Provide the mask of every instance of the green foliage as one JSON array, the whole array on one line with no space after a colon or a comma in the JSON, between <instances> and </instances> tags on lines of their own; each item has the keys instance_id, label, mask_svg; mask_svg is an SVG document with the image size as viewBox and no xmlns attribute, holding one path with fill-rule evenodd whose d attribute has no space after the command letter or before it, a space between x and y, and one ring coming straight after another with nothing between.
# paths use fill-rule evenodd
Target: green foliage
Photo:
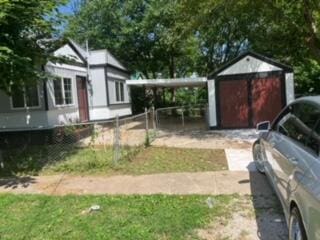
<instances>
[{"instance_id":1,"label":"green foliage","mask_svg":"<svg viewBox=\"0 0 320 240\"><path fill-rule=\"evenodd\" d=\"M11 85L15 85L16 89L24 85L33 84L43 76L42 65L46 63L49 58L54 45L54 33L58 30L54 28L62 22L57 10L57 6L66 2L65 0L0 0L0 79L0 89L10 94L11 90Z\"/></svg>"},{"instance_id":2,"label":"green foliage","mask_svg":"<svg viewBox=\"0 0 320 240\"><path fill-rule=\"evenodd\" d=\"M165 0L144 0L124 1L110 0L106 1L98 0L84 2L78 12L71 18L67 34L82 42L88 38L92 48L108 48L124 61L131 70L140 71L147 78L156 78L158 73L163 77L180 77L189 76L194 72L205 76L245 50L251 49L295 67L296 75L297 91L301 94L309 93L310 88L314 89L314 93L318 93L318 82L320 55L320 10L320 2L316 0L300 0L292 2L285 1L261 0L256 1L246 0L233 0L229 1L217 0L177 0L173 1ZM186 99L189 95L188 91L183 91L180 99Z\"/></svg>"},{"instance_id":3,"label":"green foliage","mask_svg":"<svg viewBox=\"0 0 320 240\"><path fill-rule=\"evenodd\" d=\"M215 207L209 208L206 202L207 196L167 196L163 195L141 196L68 196L18 195L1 194L0 199L0 233L1 239L98 239L144 239L148 240L157 239L197 239L195 229L204 228L211 223L230 217L235 206L234 201L239 196L211 196ZM101 207L101 211L88 213L88 209L96 203Z\"/></svg>"},{"instance_id":4,"label":"green foliage","mask_svg":"<svg viewBox=\"0 0 320 240\"><path fill-rule=\"evenodd\" d=\"M123 1L111 0L107 1L93 0L83 4L82 8L70 20L69 26L66 35L76 39L81 42L89 38L89 43L92 48L107 48L125 63L130 69L141 71L146 78L157 78L157 73L161 72L163 77L184 76L190 74L195 63L197 48L197 41L194 35L185 35L182 26L179 21L178 1L139 0L129 1Z\"/></svg>"}]
</instances>

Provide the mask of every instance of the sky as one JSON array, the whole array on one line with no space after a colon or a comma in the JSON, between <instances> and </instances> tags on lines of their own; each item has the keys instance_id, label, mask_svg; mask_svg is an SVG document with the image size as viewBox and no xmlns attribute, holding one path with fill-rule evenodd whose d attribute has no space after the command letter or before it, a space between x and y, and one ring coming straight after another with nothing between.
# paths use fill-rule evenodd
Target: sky
<instances>
[{"instance_id":1,"label":"sky","mask_svg":"<svg viewBox=\"0 0 320 240\"><path fill-rule=\"evenodd\" d=\"M68 15L72 14L72 3L76 1L77 0L69 0L68 4L64 6L62 6L58 9L62 12L61 13Z\"/></svg>"}]
</instances>

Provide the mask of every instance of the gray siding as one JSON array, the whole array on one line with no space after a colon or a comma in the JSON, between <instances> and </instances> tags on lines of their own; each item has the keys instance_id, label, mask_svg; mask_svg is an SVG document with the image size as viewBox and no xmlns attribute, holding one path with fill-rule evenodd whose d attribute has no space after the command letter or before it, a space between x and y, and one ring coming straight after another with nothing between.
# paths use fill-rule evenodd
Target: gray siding
<instances>
[{"instance_id":1,"label":"gray siding","mask_svg":"<svg viewBox=\"0 0 320 240\"><path fill-rule=\"evenodd\" d=\"M7 94L0 90L0 113L9 113L20 112L24 112L27 110L23 109L12 109L11 104L11 97L7 95ZM38 85L39 101L40 107L38 108L32 108L27 111L40 111L45 110L43 87L43 83L39 83Z\"/></svg>"},{"instance_id":2,"label":"gray siding","mask_svg":"<svg viewBox=\"0 0 320 240\"><path fill-rule=\"evenodd\" d=\"M109 100L109 104L126 104L130 103L130 96L129 87L127 86L125 81L128 79L129 79L129 74L123 72L111 67L106 67L108 74L107 76L108 80L108 88ZM124 85L124 102L117 102L116 99L116 89L115 85L116 81L119 81L123 83Z\"/></svg>"},{"instance_id":3,"label":"gray siding","mask_svg":"<svg viewBox=\"0 0 320 240\"><path fill-rule=\"evenodd\" d=\"M105 75L105 71L104 67L99 67L101 68L96 68L90 69L92 91L93 92L89 93L90 98L89 105L92 107L102 107L102 106L106 107L107 105L107 97L106 93L107 91L106 86Z\"/></svg>"},{"instance_id":4,"label":"gray siding","mask_svg":"<svg viewBox=\"0 0 320 240\"><path fill-rule=\"evenodd\" d=\"M76 76L82 76L86 77L86 72L78 71L70 69L61 68L55 67L47 67L47 71L51 73L54 76L60 77L71 78L72 82L72 90L73 104L68 106L55 106L54 97L54 93L53 80L48 80L47 85L47 86L48 92L47 90L48 98L48 104L49 110L60 109L68 108L77 109L78 107L77 84L76 86Z\"/></svg>"}]
</instances>

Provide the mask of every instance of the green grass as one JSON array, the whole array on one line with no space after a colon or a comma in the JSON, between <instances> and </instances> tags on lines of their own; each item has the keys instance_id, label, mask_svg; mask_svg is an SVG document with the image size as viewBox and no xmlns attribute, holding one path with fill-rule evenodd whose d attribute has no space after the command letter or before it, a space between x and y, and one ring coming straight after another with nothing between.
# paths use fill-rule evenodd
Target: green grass
<instances>
[{"instance_id":1,"label":"green grass","mask_svg":"<svg viewBox=\"0 0 320 240\"><path fill-rule=\"evenodd\" d=\"M209 149L195 149L179 148L157 147L149 147L143 151L139 152L133 161L122 167L122 171L126 173L135 175L140 174L165 173L172 172L193 172L210 171L227 170L227 165L226 158L224 150L216 149L213 150Z\"/></svg>"},{"instance_id":2,"label":"green grass","mask_svg":"<svg viewBox=\"0 0 320 240\"><path fill-rule=\"evenodd\" d=\"M75 239L79 240L84 239L128 239L142 239L146 240L151 239L198 239L195 235L195 229L203 228L214 221L218 217L222 216L226 218L231 215L231 202L238 196L220 196L212 197L214 204L214 208L209 208L206 203L207 196L167 196L163 195L143 196L68 196L63 197L36 195L19 195L1 194L0 199L0 239ZM101 211L89 213L84 211L94 204L101 205Z\"/></svg>"},{"instance_id":3,"label":"green grass","mask_svg":"<svg viewBox=\"0 0 320 240\"><path fill-rule=\"evenodd\" d=\"M224 151L217 149L213 150L203 149L187 149L160 147L138 148L122 148L122 158L116 165L113 161L113 152L112 148L99 149L85 148L78 148L67 146L63 148L34 148L20 153L14 151L8 155L4 164L5 168L0 171L0 176L25 175L46 175L64 173L79 175L107 175L130 174L134 175L159 173L213 171L228 169Z\"/></svg>"}]
</instances>

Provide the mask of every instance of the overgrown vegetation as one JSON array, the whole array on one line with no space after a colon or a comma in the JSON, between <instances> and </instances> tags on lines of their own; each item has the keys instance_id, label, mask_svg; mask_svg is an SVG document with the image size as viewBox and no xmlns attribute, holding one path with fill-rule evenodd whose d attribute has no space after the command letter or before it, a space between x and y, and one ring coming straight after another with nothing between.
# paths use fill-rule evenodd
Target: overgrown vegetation
<instances>
[{"instance_id":1,"label":"overgrown vegetation","mask_svg":"<svg viewBox=\"0 0 320 240\"><path fill-rule=\"evenodd\" d=\"M109 147L99 149L93 148L79 148L66 146L62 149L60 145L53 147L34 147L20 152L15 149L11 151L6 151L4 155L4 160L3 164L4 168L0 168L0 176L29 175L41 175L65 173L70 174L83 174L87 175L94 174L104 175L127 174L144 174L174 172L187 172L223 170L227 169L225 154L223 150L189 149L170 148L162 147L150 147L146 148L140 147L123 147L121 153L121 159L118 163L114 163L113 158L113 149Z\"/></svg>"},{"instance_id":2,"label":"overgrown vegetation","mask_svg":"<svg viewBox=\"0 0 320 240\"><path fill-rule=\"evenodd\" d=\"M213 208L209 208L206 202L207 196L165 196L161 195L147 196L71 196L59 197L36 195L2 195L0 197L0 239L7 239L98 239L177 239L197 239L194 230L203 227L212 222L218 217L228 218L231 212L231 207L229 206L237 196L223 196L211 197L214 204ZM102 211L88 213L87 209L94 204L99 204Z\"/></svg>"}]
</instances>

